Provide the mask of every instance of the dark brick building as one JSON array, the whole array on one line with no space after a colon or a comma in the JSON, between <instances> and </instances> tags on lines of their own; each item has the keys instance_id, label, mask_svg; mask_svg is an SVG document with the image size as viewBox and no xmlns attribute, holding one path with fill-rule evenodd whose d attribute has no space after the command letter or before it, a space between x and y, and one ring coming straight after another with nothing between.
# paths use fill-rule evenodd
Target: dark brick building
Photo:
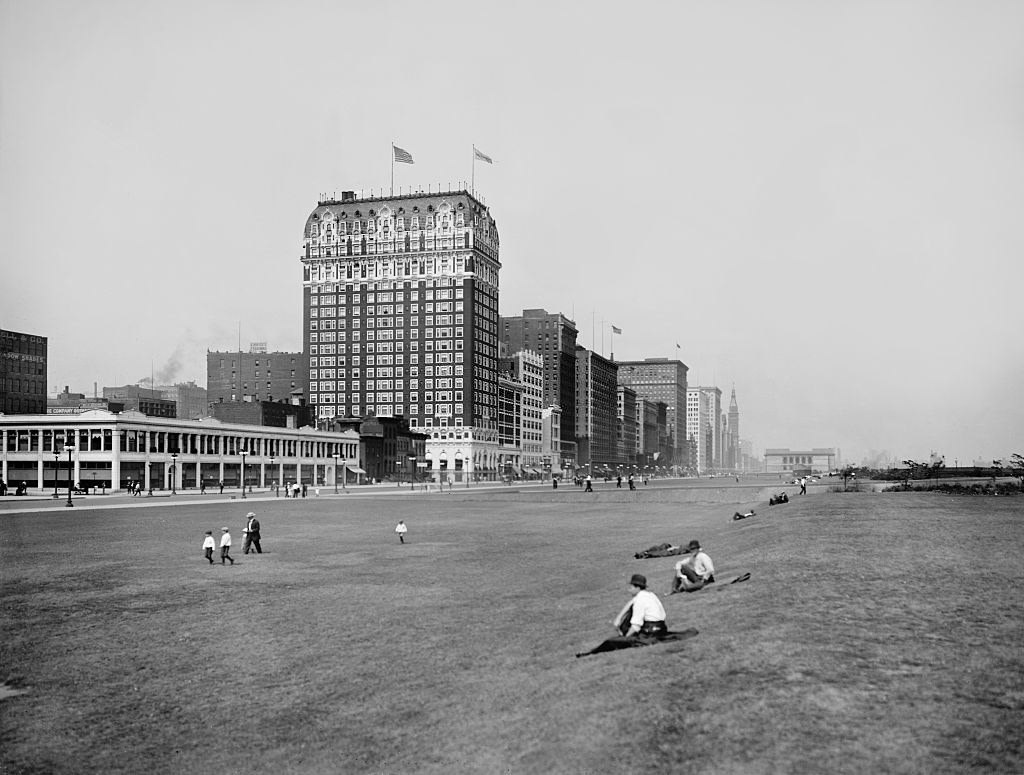
<instances>
[{"instance_id":1,"label":"dark brick building","mask_svg":"<svg viewBox=\"0 0 1024 775\"><path fill-rule=\"evenodd\" d=\"M223 422L250 425L287 428L299 428L312 425L313 419L310 407L296 403L261 401L226 401L210 404L211 416Z\"/></svg>"},{"instance_id":2,"label":"dark brick building","mask_svg":"<svg viewBox=\"0 0 1024 775\"><path fill-rule=\"evenodd\" d=\"M501 337L511 353L529 349L543 356L543 405L561 407L561 441L566 442L575 442L577 438L576 425L576 367L577 329L573 321L559 313L549 313L543 309L525 309L521 316L501 317Z\"/></svg>"},{"instance_id":3,"label":"dark brick building","mask_svg":"<svg viewBox=\"0 0 1024 775\"><path fill-rule=\"evenodd\" d=\"M0 329L0 412L7 414L42 414L46 412L47 400L47 337Z\"/></svg>"},{"instance_id":4,"label":"dark brick building","mask_svg":"<svg viewBox=\"0 0 1024 775\"><path fill-rule=\"evenodd\" d=\"M277 402L290 399L294 391L299 390L303 396L308 395L308 360L301 352L273 352L257 351L255 346L249 352L207 351L207 399L209 403L240 401L250 398L255 401Z\"/></svg>"}]
</instances>

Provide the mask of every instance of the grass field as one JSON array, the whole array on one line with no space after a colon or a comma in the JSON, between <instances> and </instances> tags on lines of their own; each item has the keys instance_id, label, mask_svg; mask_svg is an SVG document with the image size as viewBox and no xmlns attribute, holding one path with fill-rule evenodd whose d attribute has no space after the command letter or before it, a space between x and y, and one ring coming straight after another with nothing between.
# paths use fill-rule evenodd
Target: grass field
<instances>
[{"instance_id":1,"label":"grass field","mask_svg":"<svg viewBox=\"0 0 1024 775\"><path fill-rule=\"evenodd\" d=\"M913 494L818 493L787 504L674 502L671 489L585 496L564 488L557 493L522 491L206 503L0 515L0 680L10 690L0 702L0 773L941 773L1024 772L1024 499ZM575 659L613 632L609 622L628 597L626 582L633 572L644 572L665 603L671 629L697 628L701 634L689 641ZM715 561L720 582L749 570L751 581L667 597L673 558L635 560L632 553L657 543L698 538ZM208 565L201 555L203 531L233 528L235 566ZM241 529L248 507L262 520L264 555L241 555ZM400 518L409 524L408 544L400 545L392 529ZM732 512L750 504L759 515L733 523Z\"/></svg>"}]
</instances>

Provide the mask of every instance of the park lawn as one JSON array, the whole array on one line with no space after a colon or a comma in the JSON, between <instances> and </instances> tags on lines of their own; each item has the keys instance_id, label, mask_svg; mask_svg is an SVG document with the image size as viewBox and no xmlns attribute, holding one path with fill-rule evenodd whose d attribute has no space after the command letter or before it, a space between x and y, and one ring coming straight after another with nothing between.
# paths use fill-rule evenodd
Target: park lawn
<instances>
[{"instance_id":1,"label":"park lawn","mask_svg":"<svg viewBox=\"0 0 1024 775\"><path fill-rule=\"evenodd\" d=\"M25 693L0 700L0 773L144 772L453 773L614 773L694 770L708 773L939 772L1024 772L1024 567L1020 558L1024 499L823 492L784 505L671 503L664 492L636 492L633 501L572 491L498 492L202 504L0 516L0 681ZM665 603L671 629L697 628L701 634L689 641L575 659L612 633L610 621L627 598L627 581L633 572L644 572ZM696 594L666 596L674 558L635 560L632 553L665 540L680 543L698 537L716 563L718 584ZM201 555L202 531L233 527L235 566L209 566ZM263 524L264 555L241 555L243 513L252 506ZM408 543L401 546L392 530L400 518L409 525ZM758 516L733 523L732 511L750 505ZM750 582L724 583L748 570Z\"/></svg>"}]
</instances>

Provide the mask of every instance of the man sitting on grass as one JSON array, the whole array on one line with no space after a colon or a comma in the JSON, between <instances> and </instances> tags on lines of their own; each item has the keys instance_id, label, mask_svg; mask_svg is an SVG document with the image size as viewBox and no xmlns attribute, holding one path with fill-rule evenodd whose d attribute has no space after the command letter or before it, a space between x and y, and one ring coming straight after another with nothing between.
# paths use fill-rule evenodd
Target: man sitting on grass
<instances>
[{"instance_id":1,"label":"man sitting on grass","mask_svg":"<svg viewBox=\"0 0 1024 775\"><path fill-rule=\"evenodd\" d=\"M613 624L620 635L606 640L590 651L577 653L576 657L581 657L616 650L652 645L666 641L682 640L697 635L697 630L692 628L679 632L669 632L667 628L665 610L657 596L646 589L647 583L646 577L640 574L634 574L629 581L632 598L614 620Z\"/></svg>"},{"instance_id":2,"label":"man sitting on grass","mask_svg":"<svg viewBox=\"0 0 1024 775\"><path fill-rule=\"evenodd\" d=\"M640 574L633 574L630 581L630 588L633 596L631 600L620 612L613 623L623 636L627 638L640 635L655 637L665 634L667 631L665 610L657 596L646 589L647 585L646 577Z\"/></svg>"},{"instance_id":3,"label":"man sitting on grass","mask_svg":"<svg viewBox=\"0 0 1024 775\"><path fill-rule=\"evenodd\" d=\"M673 580L672 593L697 591L706 585L714 582L714 566L709 556L701 550L699 541L691 540L687 548L690 554L675 565L675 574Z\"/></svg>"}]
</instances>

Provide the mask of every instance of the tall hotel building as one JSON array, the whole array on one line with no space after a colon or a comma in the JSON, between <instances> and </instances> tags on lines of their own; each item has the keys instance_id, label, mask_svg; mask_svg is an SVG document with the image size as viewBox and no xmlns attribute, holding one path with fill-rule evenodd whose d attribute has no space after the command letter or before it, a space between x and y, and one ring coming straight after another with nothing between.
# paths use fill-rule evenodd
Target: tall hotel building
<instances>
[{"instance_id":1,"label":"tall hotel building","mask_svg":"<svg viewBox=\"0 0 1024 775\"><path fill-rule=\"evenodd\" d=\"M309 361L309 400L319 418L405 415L413 429L427 434L426 462L435 479L457 481L492 477L498 473L498 352L499 240L496 224L487 207L466 190L366 198L344 191L340 199L321 200L306 221L303 240L304 349Z\"/></svg>"}]
</instances>

